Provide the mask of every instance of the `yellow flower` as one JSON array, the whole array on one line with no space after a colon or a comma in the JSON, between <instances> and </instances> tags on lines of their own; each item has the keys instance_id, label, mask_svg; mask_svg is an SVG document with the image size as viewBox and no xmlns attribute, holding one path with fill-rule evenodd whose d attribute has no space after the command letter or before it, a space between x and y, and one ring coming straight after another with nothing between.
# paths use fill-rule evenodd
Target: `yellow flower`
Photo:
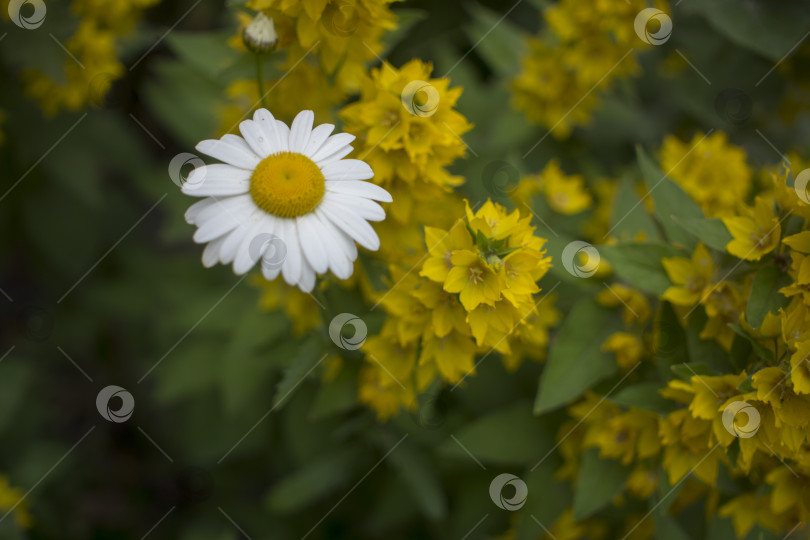
<instances>
[{"instance_id":1,"label":"yellow flower","mask_svg":"<svg viewBox=\"0 0 810 540\"><path fill-rule=\"evenodd\" d=\"M597 302L602 305L608 307L622 307L622 318L625 326L630 326L634 321L640 325L646 324L650 317L651 311L649 303L644 295L638 291L620 283L615 283L599 293L596 297Z\"/></svg>"},{"instance_id":2,"label":"yellow flower","mask_svg":"<svg viewBox=\"0 0 810 540\"><path fill-rule=\"evenodd\" d=\"M459 299L466 311L471 311L482 303L494 306L495 302L499 299L504 285L502 277L477 253L469 250L455 250L450 257L453 268L449 271L444 283L444 290L453 293L459 293Z\"/></svg>"},{"instance_id":3,"label":"yellow flower","mask_svg":"<svg viewBox=\"0 0 810 540\"><path fill-rule=\"evenodd\" d=\"M442 283L447 279L447 275L453 267L451 260L453 252L457 250L469 250L473 248L473 243L462 221L458 221L448 232L432 227L425 227L425 240L429 255L419 274L434 281Z\"/></svg>"},{"instance_id":4,"label":"yellow flower","mask_svg":"<svg viewBox=\"0 0 810 540\"><path fill-rule=\"evenodd\" d=\"M421 353L419 359L420 366L433 363L444 379L451 383L457 383L466 375L475 374L474 359L476 348L471 338L454 331L443 337L438 337L434 335L428 335L423 339Z\"/></svg>"},{"instance_id":5,"label":"yellow flower","mask_svg":"<svg viewBox=\"0 0 810 540\"><path fill-rule=\"evenodd\" d=\"M674 136L666 136L661 151L661 168L699 204L708 217L722 217L734 215L741 206L750 189L752 173L746 162L746 153L742 148L729 144L725 133L718 131L706 136L697 132L689 142L682 141Z\"/></svg>"},{"instance_id":6,"label":"yellow flower","mask_svg":"<svg viewBox=\"0 0 810 540\"><path fill-rule=\"evenodd\" d=\"M5 475L0 475L0 511L6 512L14 509L14 519L18 526L22 528L27 529L32 526L32 519L29 513L27 504L24 499L24 495L20 489L15 487L11 487L9 480Z\"/></svg>"},{"instance_id":7,"label":"yellow flower","mask_svg":"<svg viewBox=\"0 0 810 540\"><path fill-rule=\"evenodd\" d=\"M260 276L254 276L251 280L253 285L259 288L261 296L259 302L262 308L269 311L282 308L287 316L292 322L294 335L302 335L312 329L316 328L322 324L322 309L311 295L303 292L296 287L289 287L281 280L268 281Z\"/></svg>"},{"instance_id":8,"label":"yellow flower","mask_svg":"<svg viewBox=\"0 0 810 540\"><path fill-rule=\"evenodd\" d=\"M631 368L640 361L644 351L643 343L637 335L623 332L616 332L608 337L601 346L602 351L615 353L617 365L624 370Z\"/></svg>"},{"instance_id":9,"label":"yellow flower","mask_svg":"<svg viewBox=\"0 0 810 540\"><path fill-rule=\"evenodd\" d=\"M774 214L772 202L763 197L756 197L754 209L746 209L746 216L742 216L723 218L723 222L733 238L726 246L726 250L731 254L745 260L758 260L766 254L772 251L780 244L781 226Z\"/></svg>"},{"instance_id":10,"label":"yellow flower","mask_svg":"<svg viewBox=\"0 0 810 540\"><path fill-rule=\"evenodd\" d=\"M709 286L710 280L714 272L714 267L708 251L703 244L699 243L690 259L675 257L662 259L662 264L669 278L675 285L668 288L662 296L662 298L669 301L673 304L681 306L691 306L702 301L705 289Z\"/></svg>"},{"instance_id":11,"label":"yellow flower","mask_svg":"<svg viewBox=\"0 0 810 540\"><path fill-rule=\"evenodd\" d=\"M287 68L291 67L307 53L314 53L327 74L334 75L339 86L346 91L356 91L359 87L367 62L375 59L382 51L381 37L386 31L396 29L396 17L388 6L394 0L250 0L245 6L255 11L263 11L275 21L279 37L278 47L288 49Z\"/></svg>"},{"instance_id":12,"label":"yellow flower","mask_svg":"<svg viewBox=\"0 0 810 540\"><path fill-rule=\"evenodd\" d=\"M736 534L738 538L744 538L756 523L776 532L781 531L782 523L772 511L766 497L761 497L753 493L747 493L736 497L721 507L717 514L722 517L730 517Z\"/></svg>"},{"instance_id":13,"label":"yellow flower","mask_svg":"<svg viewBox=\"0 0 810 540\"><path fill-rule=\"evenodd\" d=\"M463 184L463 177L450 175L444 168L466 153L466 147L461 137L473 127L454 108L463 89L449 87L450 79L431 79L432 65L413 59L398 70L386 62L381 67L372 69L369 77L363 78L360 99L339 111L346 124L346 131L358 137L358 150L375 172L375 180L388 189L399 182L407 184L409 190L419 189L422 182L445 188Z\"/></svg>"},{"instance_id":14,"label":"yellow flower","mask_svg":"<svg viewBox=\"0 0 810 540\"><path fill-rule=\"evenodd\" d=\"M790 359L791 371L791 379L793 386L795 392L801 394L810 394L810 340L796 343L796 349Z\"/></svg>"},{"instance_id":15,"label":"yellow flower","mask_svg":"<svg viewBox=\"0 0 810 540\"><path fill-rule=\"evenodd\" d=\"M550 207L556 212L568 215L577 214L589 208L593 204L593 199L585 187L583 177L579 175L566 175L561 169L558 160L552 158L540 174L523 178L519 185L524 185L521 189L524 193L532 188L526 187L534 184L539 185L538 189L543 191Z\"/></svg>"}]
</instances>

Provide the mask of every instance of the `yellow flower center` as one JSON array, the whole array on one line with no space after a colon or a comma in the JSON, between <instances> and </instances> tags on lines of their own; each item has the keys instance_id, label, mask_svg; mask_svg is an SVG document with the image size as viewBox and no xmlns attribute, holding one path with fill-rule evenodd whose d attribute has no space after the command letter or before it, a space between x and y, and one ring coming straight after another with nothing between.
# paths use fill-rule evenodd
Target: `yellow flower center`
<instances>
[{"instance_id":1,"label":"yellow flower center","mask_svg":"<svg viewBox=\"0 0 810 540\"><path fill-rule=\"evenodd\" d=\"M268 156L259 163L251 176L250 193L255 203L263 210L278 217L291 218L307 214L314 210L322 199L325 191L325 178L317 165L305 155L294 152L279 152Z\"/></svg>"}]
</instances>

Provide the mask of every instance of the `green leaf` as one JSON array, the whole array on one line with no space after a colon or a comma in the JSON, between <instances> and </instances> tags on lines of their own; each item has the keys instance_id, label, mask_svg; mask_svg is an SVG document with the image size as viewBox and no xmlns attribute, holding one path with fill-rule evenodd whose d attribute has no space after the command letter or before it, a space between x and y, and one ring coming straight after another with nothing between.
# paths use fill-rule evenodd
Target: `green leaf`
<instances>
[{"instance_id":1,"label":"green leaf","mask_svg":"<svg viewBox=\"0 0 810 540\"><path fill-rule=\"evenodd\" d=\"M632 240L641 232L650 241L660 240L660 235L655 223L646 210L645 205L641 202L633 181L626 176L619 181L613 201L611 221L611 235L623 240Z\"/></svg>"},{"instance_id":2,"label":"green leaf","mask_svg":"<svg viewBox=\"0 0 810 540\"><path fill-rule=\"evenodd\" d=\"M671 370L675 375L684 380L689 381L694 376L716 376L718 373L705 364L697 362L691 362L689 363L676 364L671 366Z\"/></svg>"},{"instance_id":3,"label":"green leaf","mask_svg":"<svg viewBox=\"0 0 810 540\"><path fill-rule=\"evenodd\" d=\"M758 271L753 279L746 309L746 321L754 328L760 328L768 312L776 314L779 309L787 305L788 299L777 291L783 287L788 286L791 282L790 277L782 272L775 265L769 265Z\"/></svg>"},{"instance_id":4,"label":"green leaf","mask_svg":"<svg viewBox=\"0 0 810 540\"><path fill-rule=\"evenodd\" d=\"M661 263L661 258L683 256L680 252L668 245L655 243L627 243L610 246L606 245L598 247L599 253L610 263L614 270L620 277L643 291L660 297L672 284Z\"/></svg>"},{"instance_id":5,"label":"green leaf","mask_svg":"<svg viewBox=\"0 0 810 540\"><path fill-rule=\"evenodd\" d=\"M773 5L766 0L750 0L742 3L735 0L714 0L710 2L695 2L688 5L684 5L684 9L702 15L717 30L739 46L753 51L766 57L775 62L783 60L803 39L810 24L810 11L802 0L786 0L779 3L779 9L773 9Z\"/></svg>"},{"instance_id":6,"label":"green leaf","mask_svg":"<svg viewBox=\"0 0 810 540\"><path fill-rule=\"evenodd\" d=\"M758 339L751 335L738 325L729 323L728 326L739 336L747 340L751 344L753 349L761 359L768 361L774 361L774 353L763 346L758 340Z\"/></svg>"},{"instance_id":7,"label":"green leaf","mask_svg":"<svg viewBox=\"0 0 810 540\"><path fill-rule=\"evenodd\" d=\"M343 367L334 379L324 383L319 389L309 412L310 417L314 419L319 419L342 413L356 406L358 402L357 397L357 371Z\"/></svg>"},{"instance_id":8,"label":"green leaf","mask_svg":"<svg viewBox=\"0 0 810 540\"><path fill-rule=\"evenodd\" d=\"M590 448L582 454L574 498L573 509L575 519L579 520L590 516L608 504L621 490L631 471L631 467L622 465L618 460L600 459L598 449Z\"/></svg>"},{"instance_id":9,"label":"green leaf","mask_svg":"<svg viewBox=\"0 0 810 540\"><path fill-rule=\"evenodd\" d=\"M675 222L686 230L694 235L701 242L705 245L720 252L725 252L726 245L732 240L732 237L722 220L718 218L699 218L685 219L675 218Z\"/></svg>"},{"instance_id":10,"label":"green leaf","mask_svg":"<svg viewBox=\"0 0 810 540\"><path fill-rule=\"evenodd\" d=\"M499 14L482 7L475 3L469 3L466 7L472 18L471 24L467 25L464 30L471 42L478 45L476 51L496 74L505 77L515 75L519 70L519 61L523 54L526 35L524 31ZM486 39L481 38L486 35Z\"/></svg>"},{"instance_id":11,"label":"green leaf","mask_svg":"<svg viewBox=\"0 0 810 540\"><path fill-rule=\"evenodd\" d=\"M282 402L287 401L289 397L299 384L313 372L318 364L322 362L326 356L323 351L323 345L319 338L312 336L299 345L291 364L285 371L280 382L278 383L273 401L273 408L278 408L283 407Z\"/></svg>"},{"instance_id":12,"label":"green leaf","mask_svg":"<svg viewBox=\"0 0 810 540\"><path fill-rule=\"evenodd\" d=\"M673 403L660 395L659 390L666 386L662 383L650 381L636 384L622 389L607 399L610 401L624 407L636 407L642 409L663 413L671 411L673 407Z\"/></svg>"},{"instance_id":13,"label":"green leaf","mask_svg":"<svg viewBox=\"0 0 810 540\"><path fill-rule=\"evenodd\" d=\"M694 201L674 182L665 175L658 166L646 153L642 148L637 146L637 156L643 177L655 207L655 215L663 228L669 241L673 244L682 246L691 252L697 243L693 235L684 230L675 219L685 222L691 219L698 219L704 217L703 213Z\"/></svg>"},{"instance_id":14,"label":"green leaf","mask_svg":"<svg viewBox=\"0 0 810 540\"><path fill-rule=\"evenodd\" d=\"M447 513L447 503L445 495L435 469L429 462L425 455L406 443L402 445L394 452L390 454L389 458L394 467L398 471L400 476L411 490L413 498L421 509L425 516L434 521L439 521L445 518Z\"/></svg>"},{"instance_id":15,"label":"green leaf","mask_svg":"<svg viewBox=\"0 0 810 540\"><path fill-rule=\"evenodd\" d=\"M444 443L439 449L439 453L472 463L473 459L486 463L510 465L521 465L544 454L546 449L551 446L551 437L546 433L541 420L532 415L531 408L526 402L521 402L490 413L466 425L455 432L454 437Z\"/></svg>"},{"instance_id":16,"label":"green leaf","mask_svg":"<svg viewBox=\"0 0 810 540\"><path fill-rule=\"evenodd\" d=\"M689 317L688 324L686 331L686 341L689 358L691 362L703 363L719 373L730 373L735 369L727 351L714 339L704 339L699 337L706 325L708 318L703 309L696 309Z\"/></svg>"},{"instance_id":17,"label":"green leaf","mask_svg":"<svg viewBox=\"0 0 810 540\"><path fill-rule=\"evenodd\" d=\"M688 361L688 355L685 331L679 323L679 318L669 302L663 302L654 322L657 326L657 339L655 345L655 352L656 364L659 375L664 381L672 378L671 365Z\"/></svg>"},{"instance_id":18,"label":"green leaf","mask_svg":"<svg viewBox=\"0 0 810 540\"><path fill-rule=\"evenodd\" d=\"M284 478L273 486L266 498L266 505L271 511L281 513L291 513L300 510L348 484L354 476L354 470L357 465L356 449L345 448L340 451L315 460Z\"/></svg>"},{"instance_id":19,"label":"green leaf","mask_svg":"<svg viewBox=\"0 0 810 540\"><path fill-rule=\"evenodd\" d=\"M286 317L281 311L270 314L261 312L255 308L246 310L245 314L234 327L231 341L223 357L221 382L226 412L232 414L239 411L266 393L267 375L275 366L269 362L264 354L259 354L259 348L275 340L289 335Z\"/></svg>"},{"instance_id":20,"label":"green leaf","mask_svg":"<svg viewBox=\"0 0 810 540\"><path fill-rule=\"evenodd\" d=\"M549 351L549 356L539 382L539 388L534 407L534 414L540 414L561 406L576 398L599 381L617 373L617 367L611 354L601 351L601 345L608 336L621 328L621 322L612 312L590 300L583 300L574 307L567 317ZM583 332L587 332L588 338L583 340Z\"/></svg>"}]
</instances>

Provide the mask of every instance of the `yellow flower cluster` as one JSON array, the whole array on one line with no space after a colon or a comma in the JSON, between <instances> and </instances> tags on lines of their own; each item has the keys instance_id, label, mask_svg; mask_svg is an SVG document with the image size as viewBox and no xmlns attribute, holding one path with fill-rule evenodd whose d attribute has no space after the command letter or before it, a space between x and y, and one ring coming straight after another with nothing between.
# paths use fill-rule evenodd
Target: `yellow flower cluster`
<instances>
[{"instance_id":1,"label":"yellow flower cluster","mask_svg":"<svg viewBox=\"0 0 810 540\"><path fill-rule=\"evenodd\" d=\"M287 49L287 59L284 67L285 71L289 69L308 53L315 53L323 70L328 76L335 78L338 87L347 92L357 92L366 71L366 63L378 57L382 50L381 37L386 31L396 28L396 17L388 6L395 0L251 0L245 5L250 9L263 12L273 19L279 36L278 49Z\"/></svg>"},{"instance_id":2,"label":"yellow flower cluster","mask_svg":"<svg viewBox=\"0 0 810 540\"><path fill-rule=\"evenodd\" d=\"M609 88L613 80L637 73L638 65L631 51L644 43L634 34L634 20L638 13L647 6L646 0L606 0L585 4L576 0L563 0L544 10L547 33L528 42L529 54L523 59L521 72L512 84L514 105L527 115L529 119L546 127L558 138L567 138L574 126L586 124L598 103L598 97L595 88L602 90ZM666 11L666 2L657 1L655 6Z\"/></svg>"},{"instance_id":3,"label":"yellow flower cluster","mask_svg":"<svg viewBox=\"0 0 810 540\"><path fill-rule=\"evenodd\" d=\"M391 278L396 283L380 300L389 315L380 334L368 340L363 349L368 361L361 381L360 398L375 408L381 418L389 416L402 407L412 409L416 406L415 394L422 391L438 376L446 382L456 384L475 372L475 355L498 352L504 355L507 368L515 369L524 356L542 360L548 339L548 328L557 322L559 315L548 298L535 298L540 291L536 283L550 269L550 259L544 251L545 239L535 236L530 217L521 217L519 211L508 212L503 207L488 201L475 212L467 205L465 217L459 220L448 230L425 227L427 253L419 273L392 268Z\"/></svg>"},{"instance_id":4,"label":"yellow flower cluster","mask_svg":"<svg viewBox=\"0 0 810 540\"><path fill-rule=\"evenodd\" d=\"M682 141L674 136L666 136L661 151L661 166L668 176L681 186L701 207L707 217L722 217L734 214L746 198L751 188L752 171L746 163L746 156L744 150L729 143L725 133L718 131L707 135L696 133L690 142Z\"/></svg>"},{"instance_id":5,"label":"yellow flower cluster","mask_svg":"<svg viewBox=\"0 0 810 540\"><path fill-rule=\"evenodd\" d=\"M340 116L346 123L346 130L358 137L356 145L359 157L370 164L375 173L374 180L392 194L394 202L389 209L389 218L375 227L381 239L383 258L414 265L423 251L422 226L427 224L448 228L464 211L461 201L450 189L464 183L463 177L450 174L446 169L454 160L465 155L466 147L461 137L473 127L454 107L462 92L461 88L450 88L449 80L431 78L432 65L414 59L398 69L385 62L381 67L372 69L369 76L363 79L360 99L340 110Z\"/></svg>"},{"instance_id":6,"label":"yellow flower cluster","mask_svg":"<svg viewBox=\"0 0 810 540\"><path fill-rule=\"evenodd\" d=\"M584 179L581 175L566 175L562 170L558 160L552 159L539 174L527 176L521 179L511 195L517 205L530 205L532 195L543 193L551 209L559 214L570 215L579 213L591 207L593 203L593 198L585 186Z\"/></svg>"},{"instance_id":7,"label":"yellow flower cluster","mask_svg":"<svg viewBox=\"0 0 810 540\"><path fill-rule=\"evenodd\" d=\"M0 510L4 513L14 509L14 518L17 525L22 528L27 529L32 526L32 519L29 513L27 505L23 499L24 495L20 489L15 487L11 487L9 480L6 476L0 474Z\"/></svg>"},{"instance_id":8,"label":"yellow flower cluster","mask_svg":"<svg viewBox=\"0 0 810 540\"><path fill-rule=\"evenodd\" d=\"M75 32L65 45L71 56L65 57L62 80L54 80L42 71L30 69L23 72L23 78L26 84L26 93L37 102L46 114L53 115L62 110L78 111L89 104L100 105L114 80L119 79L124 72L124 67L117 59L116 40L132 31L142 11L160 0L74 0L70 8L80 20Z\"/></svg>"}]
</instances>

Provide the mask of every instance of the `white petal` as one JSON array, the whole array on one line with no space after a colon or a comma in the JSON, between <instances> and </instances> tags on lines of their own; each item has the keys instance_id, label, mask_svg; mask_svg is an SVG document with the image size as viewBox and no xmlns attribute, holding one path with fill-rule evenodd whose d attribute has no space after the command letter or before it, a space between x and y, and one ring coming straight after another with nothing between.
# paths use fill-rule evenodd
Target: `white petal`
<instances>
[{"instance_id":1,"label":"white petal","mask_svg":"<svg viewBox=\"0 0 810 540\"><path fill-rule=\"evenodd\" d=\"M330 155L341 150L352 142L356 137L353 135L346 133L339 133L329 137L326 141L314 155L310 156L312 160L317 162Z\"/></svg>"},{"instance_id":2,"label":"white petal","mask_svg":"<svg viewBox=\"0 0 810 540\"><path fill-rule=\"evenodd\" d=\"M202 255L202 262L204 267L209 268L213 266L218 262L220 250L226 236L222 236L208 243L205 248Z\"/></svg>"},{"instance_id":3,"label":"white petal","mask_svg":"<svg viewBox=\"0 0 810 540\"><path fill-rule=\"evenodd\" d=\"M190 206L187 210L184 216L187 223L194 224L197 217L203 210L217 203L217 200L213 198L206 198L195 203Z\"/></svg>"},{"instance_id":4,"label":"white petal","mask_svg":"<svg viewBox=\"0 0 810 540\"><path fill-rule=\"evenodd\" d=\"M327 123L318 126L313 129L308 143L303 153L311 158L317 151L318 151L334 129L335 126Z\"/></svg>"},{"instance_id":5,"label":"white petal","mask_svg":"<svg viewBox=\"0 0 810 540\"><path fill-rule=\"evenodd\" d=\"M277 235L284 241L286 248L286 256L283 262L282 271L283 276L286 282L291 285L296 285L301 277L303 256L302 256L296 223L294 219L279 219L277 225Z\"/></svg>"},{"instance_id":6,"label":"white petal","mask_svg":"<svg viewBox=\"0 0 810 540\"><path fill-rule=\"evenodd\" d=\"M270 139L265 133L263 128L256 122L252 120L244 120L239 126L244 139L251 148L253 152L263 159L273 152L275 148Z\"/></svg>"},{"instance_id":7,"label":"white petal","mask_svg":"<svg viewBox=\"0 0 810 540\"><path fill-rule=\"evenodd\" d=\"M206 243L230 232L238 226L239 222L238 218L231 214L222 212L215 215L200 225L193 235L193 240L197 243Z\"/></svg>"},{"instance_id":8,"label":"white petal","mask_svg":"<svg viewBox=\"0 0 810 540\"><path fill-rule=\"evenodd\" d=\"M313 111L306 110L298 113L292 123L290 131L289 144L289 149L293 152L304 153L308 145L312 130L314 119L314 115Z\"/></svg>"},{"instance_id":9,"label":"white petal","mask_svg":"<svg viewBox=\"0 0 810 540\"><path fill-rule=\"evenodd\" d=\"M341 207L346 208L353 211L368 221L381 221L385 219L385 212L379 204L367 198L328 191L324 198L335 202ZM347 182L341 182L342 185Z\"/></svg>"},{"instance_id":10,"label":"white petal","mask_svg":"<svg viewBox=\"0 0 810 540\"><path fill-rule=\"evenodd\" d=\"M331 222L364 247L375 252L378 249L380 244L378 236L371 226L362 218L351 212L347 212L330 201L325 201L321 203L320 207Z\"/></svg>"},{"instance_id":11,"label":"white petal","mask_svg":"<svg viewBox=\"0 0 810 540\"><path fill-rule=\"evenodd\" d=\"M349 180L347 181L331 181L327 180L325 183L326 189L331 192L336 193L386 202L391 202L393 197L383 188L370 182Z\"/></svg>"},{"instance_id":12,"label":"white petal","mask_svg":"<svg viewBox=\"0 0 810 540\"><path fill-rule=\"evenodd\" d=\"M259 162L260 159L247 144L242 138L234 135L226 135L218 140L213 139L205 140L196 145L196 149L200 152L215 158L225 163L244 169L252 171Z\"/></svg>"},{"instance_id":13,"label":"white petal","mask_svg":"<svg viewBox=\"0 0 810 540\"><path fill-rule=\"evenodd\" d=\"M315 272L309 264L304 260L302 266L301 277L298 283L298 287L305 293L310 293L313 289L315 285L316 280L316 276Z\"/></svg>"},{"instance_id":14,"label":"white petal","mask_svg":"<svg viewBox=\"0 0 810 540\"><path fill-rule=\"evenodd\" d=\"M332 162L337 161L342 159L348 155L353 151L353 147L351 145L347 145L341 149L319 160L318 161L319 166L322 166Z\"/></svg>"},{"instance_id":15,"label":"white petal","mask_svg":"<svg viewBox=\"0 0 810 540\"><path fill-rule=\"evenodd\" d=\"M235 230L230 233L224 242L220 251L220 259L224 264L228 264L234 260L238 252L239 248L246 236L252 229L255 223L260 220L264 212L257 207L253 212L247 215L242 215L242 221Z\"/></svg>"},{"instance_id":16,"label":"white petal","mask_svg":"<svg viewBox=\"0 0 810 540\"><path fill-rule=\"evenodd\" d=\"M287 243L282 240L283 231L280 230L281 224L283 220L267 213L265 217L265 224L263 229L263 233L269 235L271 242L268 242L263 248L261 266L264 277L269 280L273 280L277 278L282 269L287 253Z\"/></svg>"},{"instance_id":17,"label":"white petal","mask_svg":"<svg viewBox=\"0 0 810 540\"><path fill-rule=\"evenodd\" d=\"M353 261L343 249L335 227L324 215L323 222L317 213L311 217L317 221L322 244L326 251L329 268L335 276L341 279L347 279L353 274Z\"/></svg>"},{"instance_id":18,"label":"white petal","mask_svg":"<svg viewBox=\"0 0 810 540\"><path fill-rule=\"evenodd\" d=\"M322 242L320 232L319 222L315 216L311 214L307 214L296 218L298 233L302 251L306 259L315 271L319 274L325 273L328 268L328 259L326 249Z\"/></svg>"},{"instance_id":19,"label":"white petal","mask_svg":"<svg viewBox=\"0 0 810 540\"><path fill-rule=\"evenodd\" d=\"M320 208L316 208L315 213L326 227L329 227L334 235L334 240L338 243L340 247L352 262L356 260L358 255L358 251L355 241L333 223Z\"/></svg>"},{"instance_id":20,"label":"white petal","mask_svg":"<svg viewBox=\"0 0 810 540\"><path fill-rule=\"evenodd\" d=\"M264 239L261 236L261 231L264 221L264 214L258 216L256 220L248 224L245 228L245 234L237 249L233 264L233 270L236 275L243 275L251 269L261 257L259 251Z\"/></svg>"},{"instance_id":21,"label":"white petal","mask_svg":"<svg viewBox=\"0 0 810 540\"><path fill-rule=\"evenodd\" d=\"M279 152L287 149L287 141L285 137L282 145L281 134L277 126L277 122L271 113L266 109L258 109L254 114L254 120L260 128L269 142L271 149L271 153Z\"/></svg>"},{"instance_id":22,"label":"white petal","mask_svg":"<svg viewBox=\"0 0 810 540\"><path fill-rule=\"evenodd\" d=\"M226 213L231 215L237 223L240 221L239 216L252 211L257 207L249 194L226 197L210 197L208 200L212 201L212 204L200 210L195 218L195 224L201 226L206 222L221 213Z\"/></svg>"},{"instance_id":23,"label":"white petal","mask_svg":"<svg viewBox=\"0 0 810 540\"><path fill-rule=\"evenodd\" d=\"M279 147L278 151L283 152L290 151L289 141L290 137L290 129L283 121L276 120L276 129L278 134L279 140Z\"/></svg>"},{"instance_id":24,"label":"white petal","mask_svg":"<svg viewBox=\"0 0 810 540\"><path fill-rule=\"evenodd\" d=\"M369 165L362 161L355 159L343 159L335 162L330 162L320 166L320 168L326 180L330 181L365 180L373 178L374 174Z\"/></svg>"},{"instance_id":25,"label":"white petal","mask_svg":"<svg viewBox=\"0 0 810 540\"><path fill-rule=\"evenodd\" d=\"M202 197L236 195L248 193L250 185L251 171L224 164L213 164L196 168L189 175L187 180L182 186L182 192L187 195Z\"/></svg>"}]
</instances>

